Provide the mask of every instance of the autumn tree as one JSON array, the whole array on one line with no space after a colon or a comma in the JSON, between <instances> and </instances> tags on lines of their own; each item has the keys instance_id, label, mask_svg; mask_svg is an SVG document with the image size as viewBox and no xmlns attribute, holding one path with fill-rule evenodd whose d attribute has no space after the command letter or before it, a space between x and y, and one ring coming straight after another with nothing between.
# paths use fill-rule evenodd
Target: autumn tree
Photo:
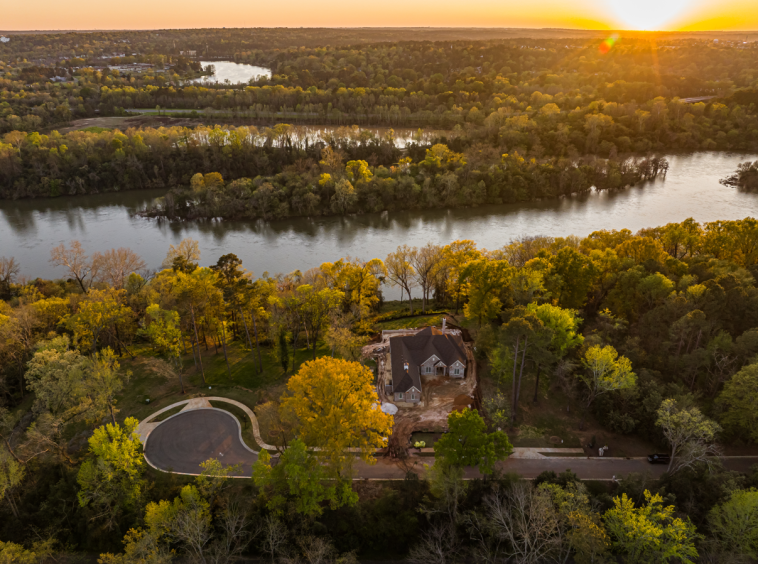
<instances>
[{"instance_id":1,"label":"autumn tree","mask_svg":"<svg viewBox=\"0 0 758 564\"><path fill-rule=\"evenodd\" d=\"M142 476L144 463L140 451L141 441L136 432L138 421L130 416L122 425L110 423L97 428L89 439L89 456L78 470L77 481L80 487L78 498L81 507L91 506L94 512L91 519L101 523L105 529L111 530L123 512L136 509L145 492L145 482Z\"/></svg>"},{"instance_id":2,"label":"autumn tree","mask_svg":"<svg viewBox=\"0 0 758 564\"><path fill-rule=\"evenodd\" d=\"M108 330L112 329L117 346L123 346L119 337L119 325L127 323L132 320L133 313L131 309L123 304L124 290L117 290L109 287L102 290L92 288L88 293L86 297L79 302L76 313L67 318L67 324L74 334L74 339L79 345L93 353L98 351L98 344L102 335Z\"/></svg>"},{"instance_id":3,"label":"autumn tree","mask_svg":"<svg viewBox=\"0 0 758 564\"><path fill-rule=\"evenodd\" d=\"M578 375L587 388L587 397L584 410L588 410L597 397L608 392L632 388L636 385L636 376L632 369L631 361L623 356L619 356L616 350L610 345L603 347L595 344L584 353L583 365L586 371Z\"/></svg>"},{"instance_id":4,"label":"autumn tree","mask_svg":"<svg viewBox=\"0 0 758 564\"><path fill-rule=\"evenodd\" d=\"M606 528L611 538L614 551L624 557L626 562L634 563L675 561L692 564L692 558L697 558L698 553L694 544L698 536L694 525L689 521L674 516L675 506L664 506L662 496L645 491L645 505L636 508L633 502L625 493L613 499L614 507L608 510L603 517Z\"/></svg>"},{"instance_id":5,"label":"autumn tree","mask_svg":"<svg viewBox=\"0 0 758 564\"><path fill-rule=\"evenodd\" d=\"M505 260L496 260L478 259L468 264L461 272L460 278L466 281L466 289L468 296L468 301L464 307L464 312L469 319L477 319L480 327L484 320L490 320L497 316L510 298L510 287L509 282L513 272L512 268Z\"/></svg>"},{"instance_id":6,"label":"autumn tree","mask_svg":"<svg viewBox=\"0 0 758 564\"><path fill-rule=\"evenodd\" d=\"M180 264L192 264L196 266L199 262L201 255L198 241L187 238L181 241L178 245L170 245L166 256L162 264L163 269L173 268L178 258Z\"/></svg>"},{"instance_id":7,"label":"autumn tree","mask_svg":"<svg viewBox=\"0 0 758 564\"><path fill-rule=\"evenodd\" d=\"M368 464L375 464L374 451L385 446L392 427L392 418L380 410L371 371L359 363L325 357L303 363L301 369L287 382L287 394L282 401L281 407L286 417L294 422L296 434L307 446L319 448L318 454L327 465L331 477L340 480L350 480L353 460L356 456Z\"/></svg>"},{"instance_id":8,"label":"autumn tree","mask_svg":"<svg viewBox=\"0 0 758 564\"><path fill-rule=\"evenodd\" d=\"M296 291L300 298L300 316L311 342L313 358L315 361L317 343L324 330L328 328L329 322L333 315L338 309L343 299L343 293L339 290L331 288L325 288L318 290L311 285L307 284L298 287Z\"/></svg>"},{"instance_id":9,"label":"autumn tree","mask_svg":"<svg viewBox=\"0 0 758 564\"><path fill-rule=\"evenodd\" d=\"M474 241L468 240L459 240L446 245L442 250L442 258L437 269L437 276L442 278L441 283L444 285L447 295L455 297L456 309L457 315L466 287L466 279L460 275L468 264L482 257L482 253L477 249Z\"/></svg>"}]
</instances>

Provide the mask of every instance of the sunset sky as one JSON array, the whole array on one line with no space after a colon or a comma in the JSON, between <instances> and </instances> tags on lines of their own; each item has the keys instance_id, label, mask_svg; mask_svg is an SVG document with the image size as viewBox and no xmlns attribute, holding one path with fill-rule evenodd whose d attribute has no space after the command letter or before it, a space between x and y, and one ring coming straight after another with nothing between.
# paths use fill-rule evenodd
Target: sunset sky
<instances>
[{"instance_id":1,"label":"sunset sky","mask_svg":"<svg viewBox=\"0 0 758 564\"><path fill-rule=\"evenodd\" d=\"M528 0L385 0L381 2L357 2L346 0L279 0L275 2L252 2L248 0L221 0L214 2L203 0L136 0L116 3L99 0L37 0L33 3L16 0L6 0L0 18L0 30L57 29L126 29L213 27L266 27L270 26L305 27L351 27L412 26L457 27L545 27L613 29L688 30L758 30L758 0Z\"/></svg>"}]
</instances>

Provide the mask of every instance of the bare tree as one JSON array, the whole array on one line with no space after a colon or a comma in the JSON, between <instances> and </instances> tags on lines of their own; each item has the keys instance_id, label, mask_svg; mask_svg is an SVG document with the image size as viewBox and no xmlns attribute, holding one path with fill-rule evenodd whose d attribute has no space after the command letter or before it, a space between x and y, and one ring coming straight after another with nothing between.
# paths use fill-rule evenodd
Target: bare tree
<instances>
[{"instance_id":1,"label":"bare tree","mask_svg":"<svg viewBox=\"0 0 758 564\"><path fill-rule=\"evenodd\" d=\"M414 248L410 262L415 270L415 277L422 289L422 311L425 312L430 290L434 279L434 275L435 268L442 257L442 247L429 243L419 249Z\"/></svg>"},{"instance_id":2,"label":"bare tree","mask_svg":"<svg viewBox=\"0 0 758 564\"><path fill-rule=\"evenodd\" d=\"M433 524L421 537L420 541L414 544L410 551L408 561L415 564L447 564L455 561L459 550L454 525L449 522L446 521Z\"/></svg>"},{"instance_id":3,"label":"bare tree","mask_svg":"<svg viewBox=\"0 0 758 564\"><path fill-rule=\"evenodd\" d=\"M406 245L400 245L395 252L388 255L385 261L389 280L393 286L399 286L401 289L401 304L402 300L403 292L407 293L409 300L410 310L411 316L413 313L413 307L411 289L417 284L414 277L415 273L412 265L412 261L416 252L415 248L410 248Z\"/></svg>"},{"instance_id":4,"label":"bare tree","mask_svg":"<svg viewBox=\"0 0 758 564\"><path fill-rule=\"evenodd\" d=\"M126 279L131 273L146 270L146 263L142 258L130 249L122 247L117 249L112 249L103 253L94 253L92 258L93 270L99 274L99 279L118 289L122 289Z\"/></svg>"},{"instance_id":5,"label":"bare tree","mask_svg":"<svg viewBox=\"0 0 758 564\"><path fill-rule=\"evenodd\" d=\"M0 257L0 290L9 288L10 286L14 282L20 271L20 266L14 257L7 258L5 257Z\"/></svg>"},{"instance_id":6,"label":"bare tree","mask_svg":"<svg viewBox=\"0 0 758 564\"><path fill-rule=\"evenodd\" d=\"M555 510L548 491L536 489L529 483L517 483L505 491L492 494L485 498L486 514L494 535L509 546L513 560L522 564L535 564L549 560L561 551L562 542L560 517Z\"/></svg>"},{"instance_id":7,"label":"bare tree","mask_svg":"<svg viewBox=\"0 0 758 564\"><path fill-rule=\"evenodd\" d=\"M75 279L81 288L83 292L87 292L92 283L93 279L97 273L91 261L79 241L75 240L70 243L69 249L63 244L52 249L50 261L54 266L64 266L68 271L69 275Z\"/></svg>"},{"instance_id":8,"label":"bare tree","mask_svg":"<svg viewBox=\"0 0 758 564\"><path fill-rule=\"evenodd\" d=\"M270 555L272 563L275 561L276 557L282 553L287 544L288 538L288 532L286 526L278 519L272 515L268 515L263 526L261 548L266 554Z\"/></svg>"}]
</instances>

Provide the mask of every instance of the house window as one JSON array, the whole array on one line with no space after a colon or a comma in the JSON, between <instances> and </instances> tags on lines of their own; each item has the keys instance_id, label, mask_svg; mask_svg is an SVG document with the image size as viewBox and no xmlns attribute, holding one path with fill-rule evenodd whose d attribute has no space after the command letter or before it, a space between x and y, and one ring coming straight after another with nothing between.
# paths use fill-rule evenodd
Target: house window
<instances>
[{"instance_id":1,"label":"house window","mask_svg":"<svg viewBox=\"0 0 758 564\"><path fill-rule=\"evenodd\" d=\"M453 373L455 375L459 375L460 373L460 372L459 368L454 368Z\"/></svg>"},{"instance_id":2,"label":"house window","mask_svg":"<svg viewBox=\"0 0 758 564\"><path fill-rule=\"evenodd\" d=\"M431 373L432 371L432 367L430 366L426 366L425 368L425 372L427 373Z\"/></svg>"},{"instance_id":3,"label":"house window","mask_svg":"<svg viewBox=\"0 0 758 564\"><path fill-rule=\"evenodd\" d=\"M403 393L398 393L397 395L398 399L403 399Z\"/></svg>"},{"instance_id":4,"label":"house window","mask_svg":"<svg viewBox=\"0 0 758 564\"><path fill-rule=\"evenodd\" d=\"M410 395L410 399L413 400L417 399L416 398L414 393L411 393Z\"/></svg>"}]
</instances>

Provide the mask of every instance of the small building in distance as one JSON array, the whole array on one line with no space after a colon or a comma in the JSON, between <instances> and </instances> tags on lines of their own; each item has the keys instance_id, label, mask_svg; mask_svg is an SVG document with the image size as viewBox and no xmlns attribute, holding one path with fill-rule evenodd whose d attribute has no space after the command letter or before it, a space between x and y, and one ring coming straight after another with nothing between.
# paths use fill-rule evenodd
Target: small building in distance
<instances>
[{"instance_id":1,"label":"small building in distance","mask_svg":"<svg viewBox=\"0 0 758 564\"><path fill-rule=\"evenodd\" d=\"M10 37L0 36L0 43L6 43L10 41Z\"/></svg>"},{"instance_id":2,"label":"small building in distance","mask_svg":"<svg viewBox=\"0 0 758 564\"><path fill-rule=\"evenodd\" d=\"M467 364L466 350L461 335L446 330L446 320L443 319L442 328L428 327L412 335L396 336L389 339L389 356L388 361L390 372L385 378L385 393L397 403L403 405L417 405L421 402L424 379L447 377L457 379L465 379Z\"/></svg>"}]
</instances>

